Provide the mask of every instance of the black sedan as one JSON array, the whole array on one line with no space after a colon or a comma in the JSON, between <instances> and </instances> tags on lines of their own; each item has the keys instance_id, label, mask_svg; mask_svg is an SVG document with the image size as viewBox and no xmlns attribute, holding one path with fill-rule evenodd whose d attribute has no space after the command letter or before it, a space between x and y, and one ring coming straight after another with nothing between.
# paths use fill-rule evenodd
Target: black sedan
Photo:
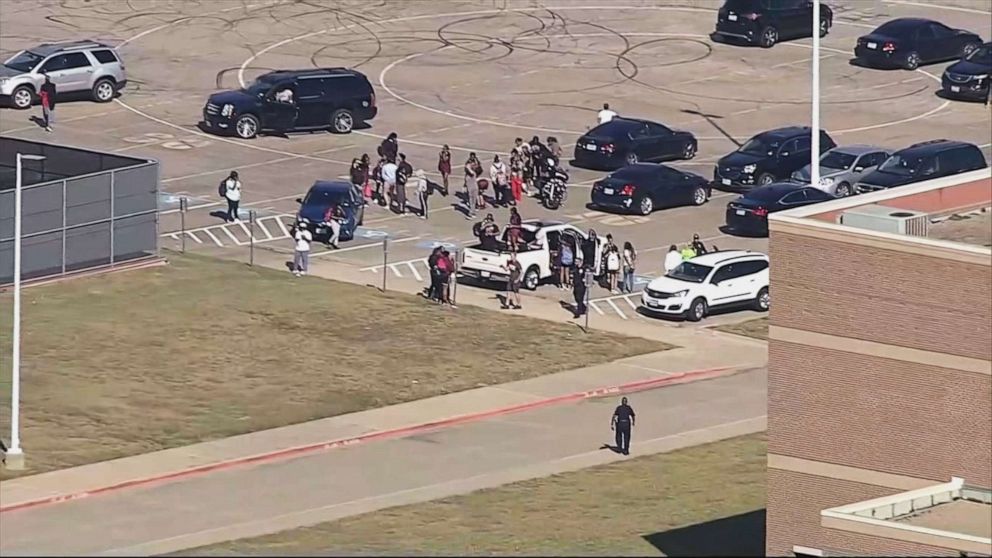
<instances>
[{"instance_id":1,"label":"black sedan","mask_svg":"<svg viewBox=\"0 0 992 558\"><path fill-rule=\"evenodd\" d=\"M729 203L726 212L726 226L729 231L736 234L764 236L768 235L768 214L835 199L833 196L816 188L796 183L773 183L773 184L757 188Z\"/></svg>"},{"instance_id":2,"label":"black sedan","mask_svg":"<svg viewBox=\"0 0 992 558\"><path fill-rule=\"evenodd\" d=\"M966 30L954 29L936 21L919 18L900 18L885 23L869 34L859 38L855 50L855 57L859 63L873 67L917 69L920 65L954 59L969 55L983 44L979 36Z\"/></svg>"},{"instance_id":3,"label":"black sedan","mask_svg":"<svg viewBox=\"0 0 992 558\"><path fill-rule=\"evenodd\" d=\"M675 130L661 124L639 119L615 117L610 121L597 126L581 137L575 145L573 165L582 167L612 169L642 161L655 161L679 159L691 159L697 154L698 142L690 132Z\"/></svg>"},{"instance_id":4,"label":"black sedan","mask_svg":"<svg viewBox=\"0 0 992 558\"><path fill-rule=\"evenodd\" d=\"M992 42L985 44L960 61L948 67L942 77L942 94L949 98L973 100L989 102L992 91Z\"/></svg>"},{"instance_id":5,"label":"black sedan","mask_svg":"<svg viewBox=\"0 0 992 558\"><path fill-rule=\"evenodd\" d=\"M702 205L709 199L711 190L708 180L701 176L685 172L661 164L639 163L623 168L594 183L591 194L592 206L648 215L656 208L686 205Z\"/></svg>"}]
</instances>

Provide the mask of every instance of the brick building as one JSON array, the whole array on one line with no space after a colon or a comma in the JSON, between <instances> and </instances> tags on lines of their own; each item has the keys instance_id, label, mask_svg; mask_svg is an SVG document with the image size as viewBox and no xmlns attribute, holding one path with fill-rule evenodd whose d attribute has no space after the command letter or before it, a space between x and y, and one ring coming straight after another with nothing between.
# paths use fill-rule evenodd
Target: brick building
<instances>
[{"instance_id":1,"label":"brick building","mask_svg":"<svg viewBox=\"0 0 992 558\"><path fill-rule=\"evenodd\" d=\"M773 216L770 223L771 284L775 299L770 315L769 348L767 551L770 555L992 555L992 275L992 221L989 213L972 213L992 204L992 171L986 170L802 208Z\"/></svg>"}]
</instances>

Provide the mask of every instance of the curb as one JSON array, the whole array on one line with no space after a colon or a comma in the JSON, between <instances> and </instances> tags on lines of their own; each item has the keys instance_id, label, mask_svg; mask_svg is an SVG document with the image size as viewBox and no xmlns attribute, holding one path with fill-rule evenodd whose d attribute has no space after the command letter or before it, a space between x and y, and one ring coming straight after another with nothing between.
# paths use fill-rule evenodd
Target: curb
<instances>
[{"instance_id":1,"label":"curb","mask_svg":"<svg viewBox=\"0 0 992 558\"><path fill-rule=\"evenodd\" d=\"M624 393L631 393L671 385L676 385L720 377L742 370L734 367L722 367L690 371L661 377L541 399L536 401L452 417L440 420L369 433L353 437L288 448L271 452L233 459L144 478L135 479L76 493L62 494L0 507L2 513L76 500L96 495L125 489L151 485L221 470L252 464L276 461L321 451L351 446L370 441L402 437L412 434L483 420L488 418L566 403Z\"/></svg>"}]
</instances>

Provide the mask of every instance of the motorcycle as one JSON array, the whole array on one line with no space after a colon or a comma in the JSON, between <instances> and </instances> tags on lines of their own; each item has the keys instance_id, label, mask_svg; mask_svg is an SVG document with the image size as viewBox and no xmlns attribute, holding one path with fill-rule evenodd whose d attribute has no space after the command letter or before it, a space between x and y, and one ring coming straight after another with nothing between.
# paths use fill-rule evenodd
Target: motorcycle
<instances>
[{"instance_id":1,"label":"motorcycle","mask_svg":"<svg viewBox=\"0 0 992 558\"><path fill-rule=\"evenodd\" d=\"M569 179L568 173L563 169L558 166L554 159L549 158L546 166L540 180L540 190L541 202L543 206L550 210L555 210L561 207L567 199L567 183Z\"/></svg>"}]
</instances>

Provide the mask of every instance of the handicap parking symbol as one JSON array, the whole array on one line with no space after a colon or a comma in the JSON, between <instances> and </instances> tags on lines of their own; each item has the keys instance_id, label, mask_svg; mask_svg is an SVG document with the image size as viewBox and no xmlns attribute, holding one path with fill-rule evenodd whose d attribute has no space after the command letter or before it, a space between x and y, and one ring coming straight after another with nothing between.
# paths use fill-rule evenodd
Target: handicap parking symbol
<instances>
[{"instance_id":1,"label":"handicap parking symbol","mask_svg":"<svg viewBox=\"0 0 992 558\"><path fill-rule=\"evenodd\" d=\"M418 248L432 250L436 248L440 247L451 250L455 249L457 246L456 244L449 242L439 241L435 240L433 241L426 241L418 243Z\"/></svg>"},{"instance_id":2,"label":"handicap parking symbol","mask_svg":"<svg viewBox=\"0 0 992 558\"><path fill-rule=\"evenodd\" d=\"M388 236L387 232L378 230L361 228L360 226L358 233L361 237L368 239L380 239L384 238Z\"/></svg>"}]
</instances>

